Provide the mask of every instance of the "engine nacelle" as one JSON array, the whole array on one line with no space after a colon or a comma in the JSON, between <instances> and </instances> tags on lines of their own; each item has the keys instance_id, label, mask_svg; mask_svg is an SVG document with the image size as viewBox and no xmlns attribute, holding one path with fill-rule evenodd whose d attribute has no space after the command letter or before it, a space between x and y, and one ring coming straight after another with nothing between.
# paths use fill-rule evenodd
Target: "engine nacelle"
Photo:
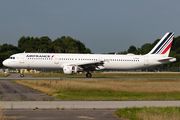
<instances>
[{"instance_id":1,"label":"engine nacelle","mask_svg":"<svg viewBox=\"0 0 180 120\"><path fill-rule=\"evenodd\" d=\"M63 69L64 74L76 74L77 72L77 66L64 66Z\"/></svg>"}]
</instances>

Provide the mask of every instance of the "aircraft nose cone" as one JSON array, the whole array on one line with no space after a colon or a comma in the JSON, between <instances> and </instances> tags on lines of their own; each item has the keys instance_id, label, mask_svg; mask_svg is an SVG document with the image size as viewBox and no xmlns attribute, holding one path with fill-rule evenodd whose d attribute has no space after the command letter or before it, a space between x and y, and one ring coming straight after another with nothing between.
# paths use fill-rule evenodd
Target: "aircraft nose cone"
<instances>
[{"instance_id":1,"label":"aircraft nose cone","mask_svg":"<svg viewBox=\"0 0 180 120\"><path fill-rule=\"evenodd\" d=\"M5 59L2 64L5 66L7 66L7 61Z\"/></svg>"}]
</instances>

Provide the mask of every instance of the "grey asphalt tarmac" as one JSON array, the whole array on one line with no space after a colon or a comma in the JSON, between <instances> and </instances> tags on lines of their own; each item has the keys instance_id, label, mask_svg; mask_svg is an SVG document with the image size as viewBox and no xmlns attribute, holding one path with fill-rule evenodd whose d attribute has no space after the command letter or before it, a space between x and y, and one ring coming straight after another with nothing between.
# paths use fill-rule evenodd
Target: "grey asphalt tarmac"
<instances>
[{"instance_id":1,"label":"grey asphalt tarmac","mask_svg":"<svg viewBox=\"0 0 180 120\"><path fill-rule=\"evenodd\" d=\"M0 80L0 92L1 100L11 101L16 100L20 101L18 100L54 100L55 98L51 96L49 96L40 92L37 91L33 89L30 89L26 87L20 85L16 83L12 82L9 80Z\"/></svg>"},{"instance_id":2,"label":"grey asphalt tarmac","mask_svg":"<svg viewBox=\"0 0 180 120\"><path fill-rule=\"evenodd\" d=\"M5 111L6 115L6 118L9 120L9 119L22 120L121 120L117 118L114 115L115 110L89 110L85 109L73 110L41 110L37 109L39 110L7 110Z\"/></svg>"},{"instance_id":3,"label":"grey asphalt tarmac","mask_svg":"<svg viewBox=\"0 0 180 120\"><path fill-rule=\"evenodd\" d=\"M84 77L86 76L78 78L76 77L67 77L69 78L65 77L36 77L30 76L20 77L20 74L10 74L9 76L5 77L0 77L0 80L11 80L9 79L18 80L39 80L37 79L42 80L59 80L74 79L97 79L101 80L104 79L102 80L107 79L128 79L126 80L131 79L180 79L180 77L167 77L169 78L165 77L159 77L161 78L157 77L133 77L135 78L131 77L106 77L98 78L100 77L96 78L97 77L88 78ZM172 74L174 72L168 72L168 74ZM150 72L145 73L147 74L150 74ZM137 74L140 74L138 71ZM142 72L144 73L146 72ZM159 74L161 74L160 72ZM177 73L178 75L178 72Z\"/></svg>"},{"instance_id":4,"label":"grey asphalt tarmac","mask_svg":"<svg viewBox=\"0 0 180 120\"><path fill-rule=\"evenodd\" d=\"M118 77L112 78L114 77L99 78L94 77L90 78L85 78L87 77L82 78L78 78L70 77L66 78L68 77L60 77L62 78L58 77L47 77L49 78L45 77L26 77L20 78L22 77L17 78L13 78L9 77L10 78L4 77L0 77L0 80L12 80L10 79L17 80L59 80L74 79L97 79L101 80L108 79L120 79L118 80L124 79L128 79L126 80L131 79L180 79L179 77L171 77L165 78L161 77L161 78L156 77L158 78L152 77L147 77L149 78L145 77L139 77L135 78L129 77L120 77L116 78Z\"/></svg>"},{"instance_id":5,"label":"grey asphalt tarmac","mask_svg":"<svg viewBox=\"0 0 180 120\"><path fill-rule=\"evenodd\" d=\"M101 80L108 79L128 79L126 80L131 79L180 79L180 77L159 77L161 78L157 77L134 77L136 78L130 77L107 77L103 78L102 76L102 78L98 77L99 78L95 77L90 78L82 77L78 77L80 78L74 77L36 77L30 76L20 77L19 74L13 74L7 77L0 77L0 80L12 80L10 79L17 80L59 80L74 79L97 79Z\"/></svg>"}]
</instances>

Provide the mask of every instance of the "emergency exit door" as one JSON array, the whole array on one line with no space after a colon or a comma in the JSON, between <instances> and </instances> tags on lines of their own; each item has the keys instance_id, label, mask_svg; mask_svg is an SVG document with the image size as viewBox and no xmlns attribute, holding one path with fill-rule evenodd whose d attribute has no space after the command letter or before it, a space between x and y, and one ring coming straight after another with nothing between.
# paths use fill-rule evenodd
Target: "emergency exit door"
<instances>
[{"instance_id":1,"label":"emergency exit door","mask_svg":"<svg viewBox=\"0 0 180 120\"><path fill-rule=\"evenodd\" d=\"M24 55L20 55L20 63L24 63Z\"/></svg>"}]
</instances>

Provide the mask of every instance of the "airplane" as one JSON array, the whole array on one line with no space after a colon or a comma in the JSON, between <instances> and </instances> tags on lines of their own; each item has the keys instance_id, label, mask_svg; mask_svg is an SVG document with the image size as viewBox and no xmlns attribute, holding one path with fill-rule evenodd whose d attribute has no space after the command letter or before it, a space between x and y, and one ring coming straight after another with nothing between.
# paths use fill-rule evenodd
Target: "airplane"
<instances>
[{"instance_id":1,"label":"airplane","mask_svg":"<svg viewBox=\"0 0 180 120\"><path fill-rule=\"evenodd\" d=\"M115 55L99 54L71 54L49 53L20 53L11 55L9 58L3 61L3 65L9 67L13 68L28 69L62 69L64 74L75 74L83 71L87 72L86 77L91 79L92 75L89 71L106 70L134 70L152 67L159 65L165 64L176 61L176 58L170 57L169 58L169 54L171 47L174 35L174 33L172 32L167 32L155 46L148 54L142 55L136 55L129 53L126 55L119 55L113 54ZM24 77L23 73L19 76Z\"/></svg>"}]
</instances>

